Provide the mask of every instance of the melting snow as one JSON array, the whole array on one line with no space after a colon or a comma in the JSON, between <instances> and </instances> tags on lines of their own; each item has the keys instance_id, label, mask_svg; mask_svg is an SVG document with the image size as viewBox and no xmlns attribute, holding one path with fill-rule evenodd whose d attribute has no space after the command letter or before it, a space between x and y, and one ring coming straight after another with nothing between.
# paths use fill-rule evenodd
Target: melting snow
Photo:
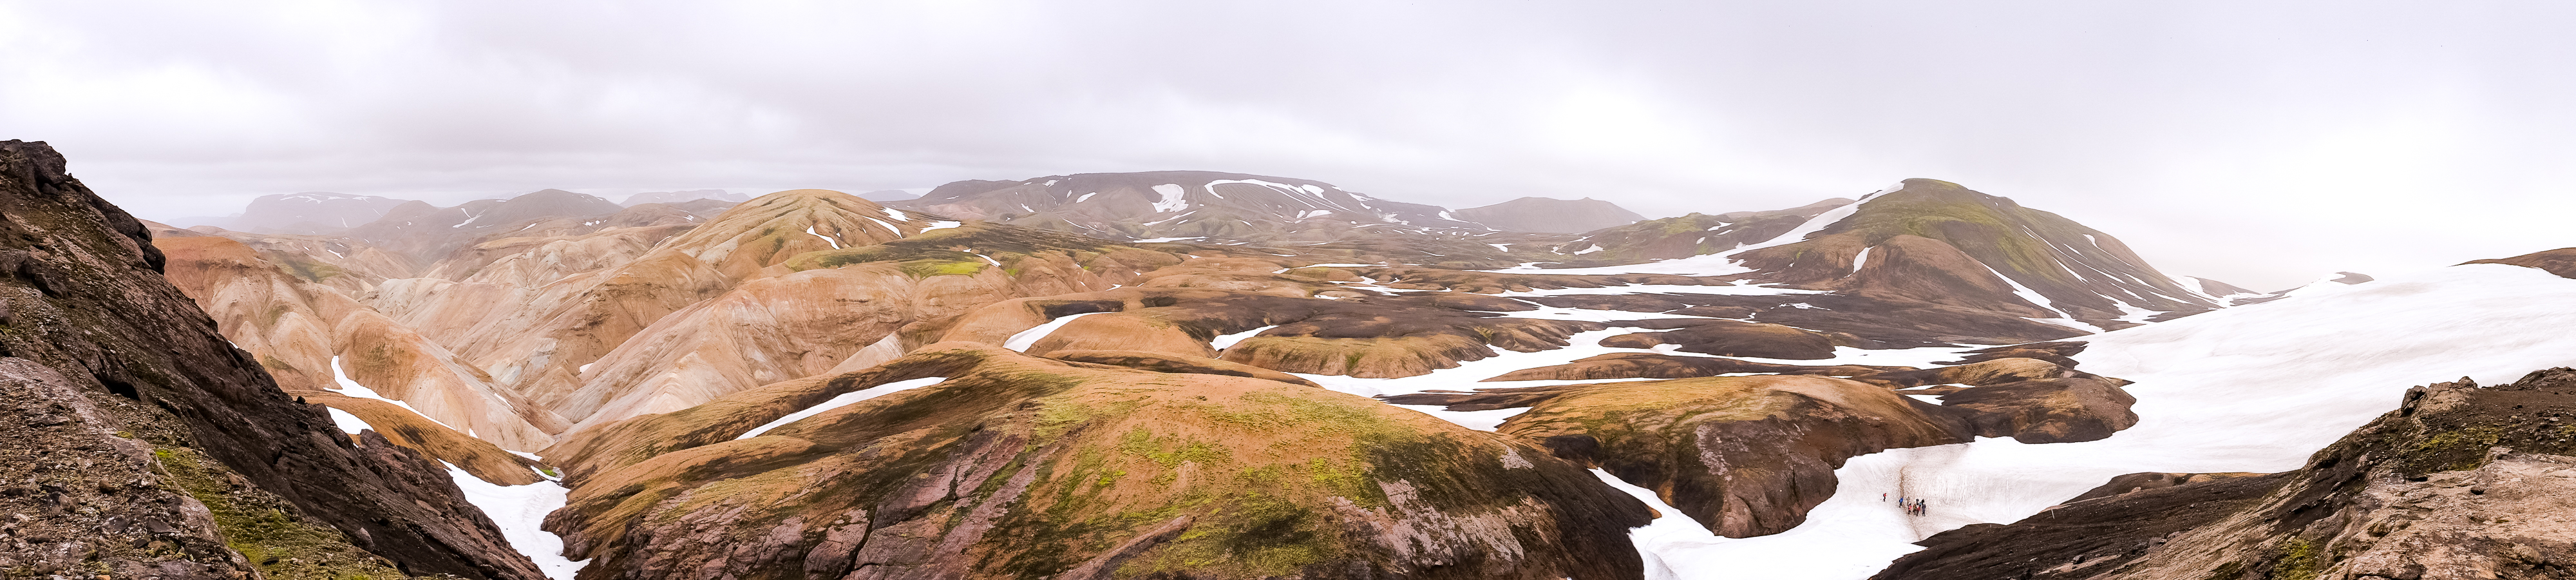
<instances>
[{"instance_id":1,"label":"melting snow","mask_svg":"<svg viewBox=\"0 0 2576 580\"><path fill-rule=\"evenodd\" d=\"M935 230L960 227L962 223L958 221L934 221L923 227L919 231L925 232Z\"/></svg>"},{"instance_id":2,"label":"melting snow","mask_svg":"<svg viewBox=\"0 0 2576 580\"><path fill-rule=\"evenodd\" d=\"M1160 199L1153 204L1157 213L1172 213L1185 210L1191 205L1184 199L1185 189L1177 184L1162 184L1151 187L1153 191L1160 195Z\"/></svg>"},{"instance_id":3,"label":"melting snow","mask_svg":"<svg viewBox=\"0 0 2576 580\"><path fill-rule=\"evenodd\" d=\"M555 481L549 480L527 485L503 486L490 483L442 461L451 477L464 494L466 500L480 509L497 525L511 546L528 557L550 578L557 580L571 580L589 560L573 561L562 555L563 545L561 538L540 528L545 516L565 505L567 491Z\"/></svg>"},{"instance_id":4,"label":"melting snow","mask_svg":"<svg viewBox=\"0 0 2576 580\"><path fill-rule=\"evenodd\" d=\"M405 402L387 397L346 377L339 363L339 357L335 356L330 363L335 381L340 387L339 394L352 397L378 400L399 406L442 426L461 432L465 432L429 416Z\"/></svg>"},{"instance_id":5,"label":"melting snow","mask_svg":"<svg viewBox=\"0 0 2576 580\"><path fill-rule=\"evenodd\" d=\"M1875 247L1864 247L1856 256L1850 270L1856 274L1866 265L1868 256Z\"/></svg>"},{"instance_id":6,"label":"melting snow","mask_svg":"<svg viewBox=\"0 0 2576 580\"><path fill-rule=\"evenodd\" d=\"M346 433L355 434L365 430L375 429L371 425L355 415L339 409L326 406L326 411L340 429Z\"/></svg>"},{"instance_id":7,"label":"melting snow","mask_svg":"<svg viewBox=\"0 0 2576 580\"><path fill-rule=\"evenodd\" d=\"M777 428L841 407L896 392L933 385L944 381L946 377L927 377L888 383L839 395L814 406L797 411L755 428L737 437L737 440L755 437Z\"/></svg>"}]
</instances>

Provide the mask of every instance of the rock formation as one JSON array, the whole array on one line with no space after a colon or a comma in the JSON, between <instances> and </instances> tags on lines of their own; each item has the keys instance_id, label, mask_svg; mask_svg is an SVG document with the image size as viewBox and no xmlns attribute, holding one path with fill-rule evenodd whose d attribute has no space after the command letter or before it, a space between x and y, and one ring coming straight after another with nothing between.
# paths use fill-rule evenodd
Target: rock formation
<instances>
[{"instance_id":1,"label":"rock formation","mask_svg":"<svg viewBox=\"0 0 2576 580\"><path fill-rule=\"evenodd\" d=\"M7 523L5 560L11 575L62 573L124 577L238 577L267 569L281 575L320 568L326 574L445 574L478 578L534 579L542 576L461 493L442 468L380 438L344 438L319 407L296 403L245 353L230 346L196 305L159 274L166 261L142 223L107 203L65 172L65 160L42 142L0 141L1 268L0 314L0 386L8 424L28 426L0 442L0 512L35 515Z\"/></svg>"}]
</instances>

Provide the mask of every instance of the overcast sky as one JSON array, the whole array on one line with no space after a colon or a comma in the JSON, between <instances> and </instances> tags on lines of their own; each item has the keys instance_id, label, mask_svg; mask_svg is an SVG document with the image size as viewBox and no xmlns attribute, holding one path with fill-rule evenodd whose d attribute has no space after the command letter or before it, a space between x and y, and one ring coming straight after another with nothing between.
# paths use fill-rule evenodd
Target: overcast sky
<instances>
[{"instance_id":1,"label":"overcast sky","mask_svg":"<svg viewBox=\"0 0 2576 580\"><path fill-rule=\"evenodd\" d=\"M2576 245L2576 187L2564 173L2576 160L2576 3L2564 2L1507 2L576 2L159 3L0 1L0 138L51 141L92 188L149 220L236 213L254 195L321 190L451 202L553 187L606 195L679 189L920 189L959 179L1014 179L1077 172L1201 169L1311 178L1396 200L1467 208L1527 195L1610 199L1651 217L1786 207L1868 192L1905 177L1941 178L2067 216L2123 238L2168 274L2205 276L2269 291L2335 271L2391 272Z\"/></svg>"}]
</instances>

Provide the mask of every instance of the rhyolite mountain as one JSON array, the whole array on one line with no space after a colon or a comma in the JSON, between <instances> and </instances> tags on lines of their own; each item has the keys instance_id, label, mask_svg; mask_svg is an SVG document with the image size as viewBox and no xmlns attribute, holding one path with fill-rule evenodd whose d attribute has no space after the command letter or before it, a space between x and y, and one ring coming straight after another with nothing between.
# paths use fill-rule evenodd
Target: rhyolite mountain
<instances>
[{"instance_id":1,"label":"rhyolite mountain","mask_svg":"<svg viewBox=\"0 0 2576 580\"><path fill-rule=\"evenodd\" d=\"M271 577L434 576L531 580L544 577L464 496L439 465L375 435L345 436L321 408L289 397L253 359L216 332L216 323L160 275L166 261L144 224L100 198L67 173L65 159L44 143L0 140L0 257L8 274L0 277L0 325L0 420L11 427L0 443L0 509L13 516L0 526L0 567L13 577L218 578Z\"/></svg>"},{"instance_id":2,"label":"rhyolite mountain","mask_svg":"<svg viewBox=\"0 0 2576 580\"><path fill-rule=\"evenodd\" d=\"M1210 238L1274 241L1325 241L1374 232L1493 231L1489 227L1463 220L1439 207L1378 199L1314 180L1202 171L1160 171L1156 172L1072 174L1013 181L960 181L943 185L917 199L891 203L895 206L943 215L1115 239Z\"/></svg>"},{"instance_id":3,"label":"rhyolite mountain","mask_svg":"<svg viewBox=\"0 0 2576 580\"><path fill-rule=\"evenodd\" d=\"M334 233L374 221L408 200L374 196L344 194L328 192L306 192L260 196L252 200L241 215L221 224L233 229L261 233L300 234L321 234Z\"/></svg>"},{"instance_id":4,"label":"rhyolite mountain","mask_svg":"<svg viewBox=\"0 0 2576 580\"><path fill-rule=\"evenodd\" d=\"M1523 197L1501 203L1457 210L1453 213L1460 218L1504 231L1578 233L1630 224L1646 218L1611 202L1587 198L1566 200L1538 197Z\"/></svg>"}]
</instances>

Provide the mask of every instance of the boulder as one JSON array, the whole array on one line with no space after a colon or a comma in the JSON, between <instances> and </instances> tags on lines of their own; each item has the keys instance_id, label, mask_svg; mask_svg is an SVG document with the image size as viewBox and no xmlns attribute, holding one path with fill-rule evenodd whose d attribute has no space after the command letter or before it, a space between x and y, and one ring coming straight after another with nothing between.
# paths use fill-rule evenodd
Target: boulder
<instances>
[{"instance_id":1,"label":"boulder","mask_svg":"<svg viewBox=\"0 0 2576 580\"><path fill-rule=\"evenodd\" d=\"M1718 534L1738 538L1780 533L1803 523L1808 510L1834 495L1835 470L1848 458L1887 449L1967 442L1966 428L1933 407L1873 385L1829 377L1769 375L1579 385L1535 403L1529 411L1505 421L1497 431L1547 445L1558 456L1603 470L1649 490Z\"/></svg>"}]
</instances>

